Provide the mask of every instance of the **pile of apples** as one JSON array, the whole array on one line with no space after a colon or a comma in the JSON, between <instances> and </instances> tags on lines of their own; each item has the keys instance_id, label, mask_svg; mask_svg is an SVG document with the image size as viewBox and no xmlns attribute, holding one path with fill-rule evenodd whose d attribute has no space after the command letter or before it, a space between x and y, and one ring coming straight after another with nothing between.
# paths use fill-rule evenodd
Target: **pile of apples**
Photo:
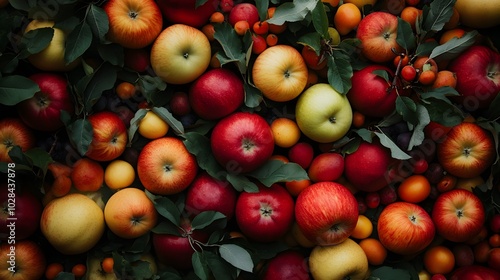
<instances>
[{"instance_id":1,"label":"pile of apples","mask_svg":"<svg viewBox=\"0 0 500 280\"><path fill-rule=\"evenodd\" d=\"M156 0L114 0L92 3L75 0L50 3L18 0L0 0L0 33L9 38L0 44L0 198L4 211L0 213L0 279L389 279L500 279L500 208L499 155L500 57L496 35L500 24L500 0L329 0L317 1Z\"/></svg>"}]
</instances>

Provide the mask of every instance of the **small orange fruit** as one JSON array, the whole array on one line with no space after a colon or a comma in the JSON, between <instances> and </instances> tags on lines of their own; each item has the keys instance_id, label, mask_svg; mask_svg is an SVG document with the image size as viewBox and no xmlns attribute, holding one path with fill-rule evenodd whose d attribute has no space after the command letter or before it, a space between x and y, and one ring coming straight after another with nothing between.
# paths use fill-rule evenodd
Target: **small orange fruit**
<instances>
[{"instance_id":1,"label":"small orange fruit","mask_svg":"<svg viewBox=\"0 0 500 280\"><path fill-rule=\"evenodd\" d=\"M357 239L363 239L367 238L372 234L373 230L373 225L370 219L366 216L362 214L361 213L358 217L357 223L354 229L351 234L351 237Z\"/></svg>"},{"instance_id":2,"label":"small orange fruit","mask_svg":"<svg viewBox=\"0 0 500 280\"><path fill-rule=\"evenodd\" d=\"M120 82L122 83L118 84L115 90L119 98L124 100L132 97L135 96L136 92L136 90L135 85L129 82Z\"/></svg>"},{"instance_id":3,"label":"small orange fruit","mask_svg":"<svg viewBox=\"0 0 500 280\"><path fill-rule=\"evenodd\" d=\"M452 271L455 265L455 257L452 251L447 247L442 245L438 245L428 249L424 254L423 259L425 268L429 273L434 274L446 274Z\"/></svg>"},{"instance_id":4,"label":"small orange fruit","mask_svg":"<svg viewBox=\"0 0 500 280\"><path fill-rule=\"evenodd\" d=\"M460 28L453 28L455 29L450 29L443 32L439 40L439 44L441 44L441 45L449 41L454 38L461 38L465 35L466 31L464 29Z\"/></svg>"},{"instance_id":5,"label":"small orange fruit","mask_svg":"<svg viewBox=\"0 0 500 280\"><path fill-rule=\"evenodd\" d=\"M337 10L334 16L334 25L340 35L346 35L355 29L358 25L362 18L362 15L360 10L355 4L351 3L345 3L340 5Z\"/></svg>"},{"instance_id":6,"label":"small orange fruit","mask_svg":"<svg viewBox=\"0 0 500 280\"><path fill-rule=\"evenodd\" d=\"M271 129L273 133L275 144L280 147L284 148L288 148L292 146L298 142L301 136L301 132L296 122L288 118L280 117L276 119L271 123Z\"/></svg>"},{"instance_id":7,"label":"small orange fruit","mask_svg":"<svg viewBox=\"0 0 500 280\"><path fill-rule=\"evenodd\" d=\"M224 22L225 18L223 13L219 11L216 11L210 16L209 21L212 23L220 23Z\"/></svg>"},{"instance_id":8,"label":"small orange fruit","mask_svg":"<svg viewBox=\"0 0 500 280\"><path fill-rule=\"evenodd\" d=\"M102 260L101 264L102 270L107 273L113 273L114 265L114 259L111 257L106 257Z\"/></svg>"},{"instance_id":9,"label":"small orange fruit","mask_svg":"<svg viewBox=\"0 0 500 280\"><path fill-rule=\"evenodd\" d=\"M237 34L241 36L243 36L246 32L250 30L250 26L248 22L249 21L244 20L240 20L234 24L234 29Z\"/></svg>"},{"instance_id":10,"label":"small orange fruit","mask_svg":"<svg viewBox=\"0 0 500 280\"><path fill-rule=\"evenodd\" d=\"M369 237L364 239L359 242L359 246L363 249L367 257L368 261L370 265L378 266L383 264L387 256L387 250L378 239L372 238Z\"/></svg>"},{"instance_id":11,"label":"small orange fruit","mask_svg":"<svg viewBox=\"0 0 500 280\"><path fill-rule=\"evenodd\" d=\"M421 202L426 199L429 195L431 191L431 187L430 183L427 178L423 175L417 174L413 174L415 175L411 175L403 180L397 189L397 193L399 198L404 201L413 203L417 203Z\"/></svg>"},{"instance_id":12,"label":"small orange fruit","mask_svg":"<svg viewBox=\"0 0 500 280\"><path fill-rule=\"evenodd\" d=\"M293 196L298 196L302 190L311 185L311 181L308 179L302 179L304 180L292 181L287 181L285 184L285 186L289 193Z\"/></svg>"},{"instance_id":13,"label":"small orange fruit","mask_svg":"<svg viewBox=\"0 0 500 280\"><path fill-rule=\"evenodd\" d=\"M86 270L86 265L82 263L78 263L80 264L76 264L72 267L71 271L76 278L80 278L84 276L85 276Z\"/></svg>"},{"instance_id":14,"label":"small orange fruit","mask_svg":"<svg viewBox=\"0 0 500 280\"><path fill-rule=\"evenodd\" d=\"M64 267L61 263L57 263L55 262L47 265L45 271L45 276L47 280L51 280L56 278L58 274L64 271Z\"/></svg>"}]
</instances>

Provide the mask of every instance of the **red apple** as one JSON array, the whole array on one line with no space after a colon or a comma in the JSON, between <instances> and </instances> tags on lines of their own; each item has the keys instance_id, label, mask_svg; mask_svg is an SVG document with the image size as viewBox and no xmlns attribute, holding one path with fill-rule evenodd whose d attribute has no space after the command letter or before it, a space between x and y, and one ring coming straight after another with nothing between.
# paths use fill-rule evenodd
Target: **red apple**
<instances>
[{"instance_id":1,"label":"red apple","mask_svg":"<svg viewBox=\"0 0 500 280\"><path fill-rule=\"evenodd\" d=\"M500 213L495 213L494 216L493 214L489 220L489 221L488 225L490 230L494 233L500 233Z\"/></svg>"},{"instance_id":2,"label":"red apple","mask_svg":"<svg viewBox=\"0 0 500 280\"><path fill-rule=\"evenodd\" d=\"M310 143L306 142L299 142L289 148L288 153L288 158L290 162L292 162L296 163L302 167L303 169L307 169L310 165L314 157L314 149Z\"/></svg>"},{"instance_id":3,"label":"red apple","mask_svg":"<svg viewBox=\"0 0 500 280\"><path fill-rule=\"evenodd\" d=\"M31 240L24 240L16 242L15 244L2 243L0 246L0 279L19 280L43 279L46 266L46 258L42 249L38 244Z\"/></svg>"},{"instance_id":4,"label":"red apple","mask_svg":"<svg viewBox=\"0 0 500 280\"><path fill-rule=\"evenodd\" d=\"M398 20L396 16L386 12L377 11L368 14L367 16L363 17L357 27L356 36L361 42L361 53L368 59L377 63L391 62L402 49L396 41L398 25Z\"/></svg>"},{"instance_id":5,"label":"red apple","mask_svg":"<svg viewBox=\"0 0 500 280\"><path fill-rule=\"evenodd\" d=\"M467 122L463 122L453 127L447 134L446 137L437 147L437 158L444 170L451 174L461 178L473 178L480 175L489 168L495 159L495 143L490 133L475 123Z\"/></svg>"},{"instance_id":6,"label":"red apple","mask_svg":"<svg viewBox=\"0 0 500 280\"><path fill-rule=\"evenodd\" d=\"M394 72L389 68L382 65L372 64L354 72L351 78L352 86L347 95L353 109L358 111L368 117L376 117L378 118L387 116L392 113L395 109L397 94L396 89L391 89L392 79ZM388 74L389 79L387 80L376 72L384 72Z\"/></svg>"},{"instance_id":7,"label":"red apple","mask_svg":"<svg viewBox=\"0 0 500 280\"><path fill-rule=\"evenodd\" d=\"M378 191L389 184L388 173L390 165L392 161L390 150L377 142L370 143L366 142L362 142L356 151L345 156L344 174L347 180L357 189L361 191L371 192Z\"/></svg>"},{"instance_id":8,"label":"red apple","mask_svg":"<svg viewBox=\"0 0 500 280\"><path fill-rule=\"evenodd\" d=\"M210 0L206 1L202 6L196 6L197 0L159 0L158 4L164 16L165 20L173 24L179 23L188 25L193 27L198 28L202 27L209 19L213 12L215 12L219 4L219 0Z\"/></svg>"},{"instance_id":9,"label":"red apple","mask_svg":"<svg viewBox=\"0 0 500 280\"><path fill-rule=\"evenodd\" d=\"M468 111L475 111L479 109L487 108L500 91L500 54L488 47L479 45L477 46L472 46L450 62L448 69L456 74L457 80L456 90L461 94L457 101Z\"/></svg>"},{"instance_id":10,"label":"red apple","mask_svg":"<svg viewBox=\"0 0 500 280\"><path fill-rule=\"evenodd\" d=\"M216 211L220 212L226 216L229 221L234 215L237 197L237 193L233 186L229 182L217 180L205 172L200 172L187 189L185 203L185 207L190 214L196 215L204 211Z\"/></svg>"},{"instance_id":11,"label":"red apple","mask_svg":"<svg viewBox=\"0 0 500 280\"><path fill-rule=\"evenodd\" d=\"M14 185L2 184L0 187L0 203L2 210L0 213L0 239L5 240L9 243L13 238L17 241L25 239L29 237L35 233L39 227L39 223L42 211L42 204L40 200L33 192L33 190L25 189L25 185L22 189L20 183L14 189Z\"/></svg>"},{"instance_id":12,"label":"red apple","mask_svg":"<svg viewBox=\"0 0 500 280\"><path fill-rule=\"evenodd\" d=\"M252 193L246 192L242 192L239 196L236 203L235 214L236 221L242 233L248 238L258 242L269 242L276 241L287 233L292 226L294 214L294 202L292 197L285 188L275 183L269 187L259 184L258 188L258 192Z\"/></svg>"},{"instance_id":13,"label":"red apple","mask_svg":"<svg viewBox=\"0 0 500 280\"><path fill-rule=\"evenodd\" d=\"M151 44L161 32L163 28L163 18L160 9L155 0L108 0L103 8L107 15L109 20L109 30L106 35L109 40L122 46L128 48L138 49L143 48Z\"/></svg>"},{"instance_id":14,"label":"red apple","mask_svg":"<svg viewBox=\"0 0 500 280\"><path fill-rule=\"evenodd\" d=\"M110 161L120 156L125 149L128 141L128 136L126 126L120 117L120 116L115 113L108 111L102 111L88 116L88 120L92 126L93 132L92 140L88 150L85 156L97 161Z\"/></svg>"},{"instance_id":15,"label":"red apple","mask_svg":"<svg viewBox=\"0 0 500 280\"><path fill-rule=\"evenodd\" d=\"M187 93L183 91L180 91L173 93L172 97L169 102L169 106L170 110L174 115L179 116L183 116L189 114L191 111L191 106L189 101L189 97Z\"/></svg>"},{"instance_id":16,"label":"red apple","mask_svg":"<svg viewBox=\"0 0 500 280\"><path fill-rule=\"evenodd\" d=\"M433 241L435 234L435 226L429 214L419 205L412 203L397 201L386 206L382 211L378 219L377 228L378 236L381 243L389 250L397 254L404 255L411 255L422 251Z\"/></svg>"},{"instance_id":17,"label":"red apple","mask_svg":"<svg viewBox=\"0 0 500 280\"><path fill-rule=\"evenodd\" d=\"M218 163L222 165L228 171L234 173L243 173L251 171L260 166L270 158L274 150L274 138L270 127L266 120L256 113L244 112L236 112L219 120L213 129L211 136L211 148L214 156Z\"/></svg>"},{"instance_id":18,"label":"red apple","mask_svg":"<svg viewBox=\"0 0 500 280\"><path fill-rule=\"evenodd\" d=\"M182 218L181 221L181 228L179 228L179 235L166 234L152 233L152 242L154 251L157 257L158 262L166 266L170 266L176 269L186 270L192 267L192 255L194 252L194 248L198 248L197 245L190 243L195 240L203 243L207 242L209 236L206 232L199 230L192 230L191 223L188 219Z\"/></svg>"},{"instance_id":19,"label":"red apple","mask_svg":"<svg viewBox=\"0 0 500 280\"><path fill-rule=\"evenodd\" d=\"M230 12L228 18L229 23L230 23L233 27L235 23L239 21L243 21L243 20L248 22L250 27L251 27L260 19L258 10L255 4L249 3L241 3L234 5Z\"/></svg>"},{"instance_id":20,"label":"red apple","mask_svg":"<svg viewBox=\"0 0 500 280\"><path fill-rule=\"evenodd\" d=\"M354 196L344 185L334 182L319 182L313 184L302 190L297 198L295 208L295 215L297 224L302 231L305 237L316 244L324 246L329 245L335 245L340 243L348 238L356 226L358 218L358 202Z\"/></svg>"},{"instance_id":21,"label":"red apple","mask_svg":"<svg viewBox=\"0 0 500 280\"><path fill-rule=\"evenodd\" d=\"M287 250L282 252L281 252L268 261L263 269L262 276L258 279L267 280L287 280L291 279L302 280L306 280L311 279L309 272L309 266L306 257L300 252L296 250Z\"/></svg>"},{"instance_id":22,"label":"red apple","mask_svg":"<svg viewBox=\"0 0 500 280\"><path fill-rule=\"evenodd\" d=\"M448 279L451 280L461 280L465 279L476 280L495 280L500 279L500 272L485 266L474 264L475 265L466 266L455 269L451 274Z\"/></svg>"},{"instance_id":23,"label":"red apple","mask_svg":"<svg viewBox=\"0 0 500 280\"><path fill-rule=\"evenodd\" d=\"M189 99L191 107L196 114L201 118L208 120L213 120L222 118L234 112L243 104L245 96L243 80L232 71L224 68L214 68L204 73L194 81L189 91Z\"/></svg>"},{"instance_id":24,"label":"red apple","mask_svg":"<svg viewBox=\"0 0 500 280\"><path fill-rule=\"evenodd\" d=\"M17 118L12 118L8 117L0 120L0 162L10 162L12 161L8 153L15 146L19 146L23 152L24 152L34 147L35 143L35 137L33 132L21 119Z\"/></svg>"},{"instance_id":25,"label":"red apple","mask_svg":"<svg viewBox=\"0 0 500 280\"><path fill-rule=\"evenodd\" d=\"M321 153L315 156L310 165L308 169L308 175L310 179L314 182L327 181L335 181L341 177L344 171L344 157L340 153L334 152L327 152L325 153Z\"/></svg>"},{"instance_id":26,"label":"red apple","mask_svg":"<svg viewBox=\"0 0 500 280\"><path fill-rule=\"evenodd\" d=\"M46 131L54 131L64 126L60 118L62 109L72 115L74 111L74 107L71 95L68 90L68 85L67 80L58 74L41 72L31 75L30 79L36 82L41 90L34 95L34 96L19 103L17 107L20 118L30 127L37 130Z\"/></svg>"},{"instance_id":27,"label":"red apple","mask_svg":"<svg viewBox=\"0 0 500 280\"><path fill-rule=\"evenodd\" d=\"M129 68L134 71L141 73L146 71L150 66L150 54L148 49L146 48L135 49L125 48L124 51L124 60L125 66Z\"/></svg>"},{"instance_id":28,"label":"red apple","mask_svg":"<svg viewBox=\"0 0 500 280\"><path fill-rule=\"evenodd\" d=\"M161 195L167 195L179 193L187 188L195 178L198 168L195 157L189 152L180 139L173 137L162 137L149 142L144 146L139 155L137 166L137 174L143 186L148 190L153 193Z\"/></svg>"},{"instance_id":29,"label":"red apple","mask_svg":"<svg viewBox=\"0 0 500 280\"><path fill-rule=\"evenodd\" d=\"M454 189L440 194L436 200L432 210L432 217L438 233L439 234L446 239L455 242L464 242L476 236L481 230L485 222L485 212L484 207L480 199L473 193L467 190L461 189Z\"/></svg>"}]
</instances>

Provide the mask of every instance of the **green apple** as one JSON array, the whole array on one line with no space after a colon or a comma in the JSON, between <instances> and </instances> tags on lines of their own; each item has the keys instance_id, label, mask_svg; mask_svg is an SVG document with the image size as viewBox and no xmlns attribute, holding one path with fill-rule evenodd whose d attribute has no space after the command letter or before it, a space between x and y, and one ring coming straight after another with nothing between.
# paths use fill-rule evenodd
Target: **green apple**
<instances>
[{"instance_id":1,"label":"green apple","mask_svg":"<svg viewBox=\"0 0 500 280\"><path fill-rule=\"evenodd\" d=\"M300 95L296 104L296 121L303 134L315 141L321 143L329 143L341 139L348 131L352 122L352 108L346 96L338 92L328 84L324 83L319 83L310 87Z\"/></svg>"}]
</instances>

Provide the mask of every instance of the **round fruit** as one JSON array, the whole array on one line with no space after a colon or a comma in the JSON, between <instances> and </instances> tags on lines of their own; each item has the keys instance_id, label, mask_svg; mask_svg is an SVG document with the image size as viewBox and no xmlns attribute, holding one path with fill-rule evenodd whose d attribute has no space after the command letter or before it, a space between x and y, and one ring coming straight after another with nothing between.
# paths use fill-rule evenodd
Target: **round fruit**
<instances>
[{"instance_id":1,"label":"round fruit","mask_svg":"<svg viewBox=\"0 0 500 280\"><path fill-rule=\"evenodd\" d=\"M428 197L431 192L431 185L427 178L423 175L415 174L417 175L412 175L404 179L401 183L397 189L398 197L402 200L408 202L414 203L418 203L424 201Z\"/></svg>"},{"instance_id":2,"label":"round fruit","mask_svg":"<svg viewBox=\"0 0 500 280\"><path fill-rule=\"evenodd\" d=\"M459 14L459 18L461 23L466 26L473 28L488 28L500 24L500 1L496 0L457 0L454 6L457 10Z\"/></svg>"},{"instance_id":3,"label":"round fruit","mask_svg":"<svg viewBox=\"0 0 500 280\"><path fill-rule=\"evenodd\" d=\"M115 190L121 189L130 186L134 182L135 178L135 170L133 166L129 162L122 160L115 160L109 163L104 172L104 181L109 188Z\"/></svg>"},{"instance_id":4,"label":"round fruit","mask_svg":"<svg viewBox=\"0 0 500 280\"><path fill-rule=\"evenodd\" d=\"M453 253L448 247L441 245L429 248L425 253L423 259L426 270L432 274L445 274L450 273L453 269L455 265L455 258Z\"/></svg>"},{"instance_id":5,"label":"round fruit","mask_svg":"<svg viewBox=\"0 0 500 280\"><path fill-rule=\"evenodd\" d=\"M138 130L139 134L148 139L156 139L166 135L169 129L168 123L166 122L155 113L148 110L143 118L139 122Z\"/></svg>"}]
</instances>

